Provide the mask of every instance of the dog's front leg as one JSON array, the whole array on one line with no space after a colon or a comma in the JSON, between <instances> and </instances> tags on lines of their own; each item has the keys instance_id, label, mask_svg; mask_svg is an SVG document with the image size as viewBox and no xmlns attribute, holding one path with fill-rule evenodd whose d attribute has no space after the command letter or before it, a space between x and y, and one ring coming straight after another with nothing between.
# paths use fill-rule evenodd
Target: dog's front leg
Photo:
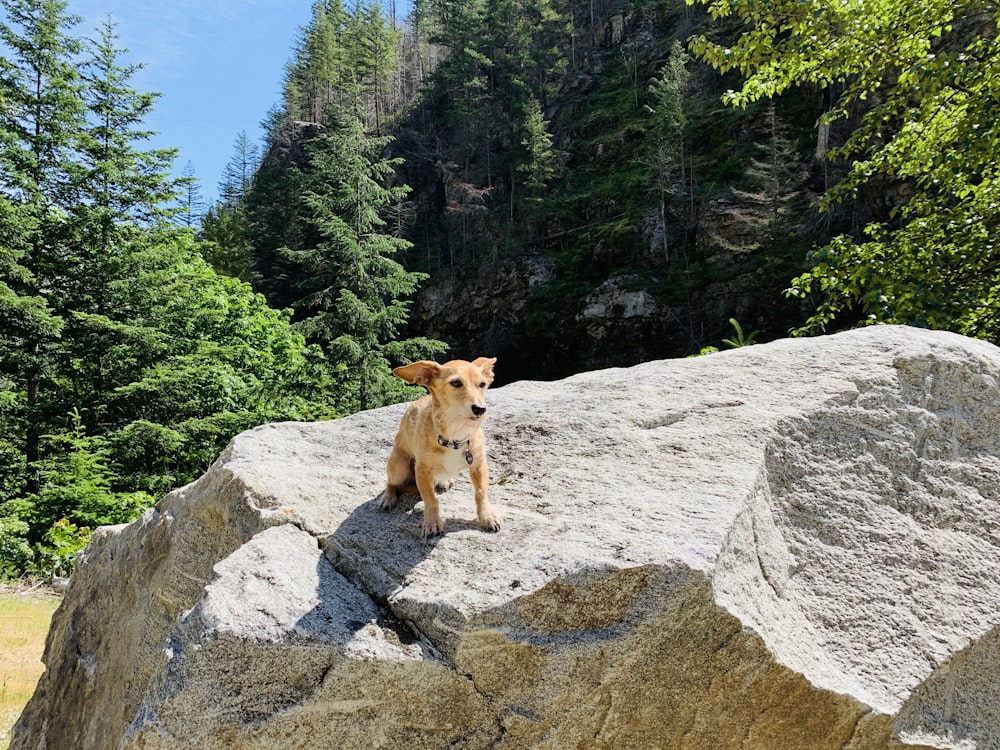
<instances>
[{"instance_id":1,"label":"dog's front leg","mask_svg":"<svg viewBox=\"0 0 1000 750\"><path fill-rule=\"evenodd\" d=\"M440 514L439 502L435 492L435 483L433 471L427 467L418 465L415 471L415 477L418 490L424 504L424 518L422 528L422 534L425 539L431 536L443 533L444 527L444 521Z\"/></svg>"},{"instance_id":2,"label":"dog's front leg","mask_svg":"<svg viewBox=\"0 0 1000 750\"><path fill-rule=\"evenodd\" d=\"M475 499L478 519L482 527L489 531L499 531L501 527L501 518L489 501L488 496L489 473L488 464L483 460L470 467L470 475L475 491Z\"/></svg>"}]
</instances>

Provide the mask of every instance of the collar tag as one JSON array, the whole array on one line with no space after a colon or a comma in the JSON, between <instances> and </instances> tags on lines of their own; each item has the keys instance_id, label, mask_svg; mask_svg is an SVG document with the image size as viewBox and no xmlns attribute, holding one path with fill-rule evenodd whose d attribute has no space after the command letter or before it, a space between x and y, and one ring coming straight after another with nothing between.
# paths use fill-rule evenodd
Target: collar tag
<instances>
[{"instance_id":1,"label":"collar tag","mask_svg":"<svg viewBox=\"0 0 1000 750\"><path fill-rule=\"evenodd\" d=\"M471 466L474 460L473 454L471 450L471 445L469 440L464 441L452 440L448 440L439 434L437 437L439 445L456 450L465 447L464 457L467 464Z\"/></svg>"}]
</instances>

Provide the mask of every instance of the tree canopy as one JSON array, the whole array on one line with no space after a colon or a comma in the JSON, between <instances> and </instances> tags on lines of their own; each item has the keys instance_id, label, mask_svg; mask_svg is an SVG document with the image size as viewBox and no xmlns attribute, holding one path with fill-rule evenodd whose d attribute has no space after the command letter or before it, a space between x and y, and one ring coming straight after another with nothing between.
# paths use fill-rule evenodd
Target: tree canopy
<instances>
[{"instance_id":1,"label":"tree canopy","mask_svg":"<svg viewBox=\"0 0 1000 750\"><path fill-rule=\"evenodd\" d=\"M699 0L716 19L737 20L739 31L723 41L700 34L690 43L697 55L722 71L737 71L744 76L741 86L725 95L730 104L741 106L800 87L820 87L830 101L820 127L844 123L850 135L829 151L829 158L848 164L846 175L823 199L826 208L870 190L883 198L859 235L841 234L811 254L812 269L794 279L789 294L813 297L819 306L802 331L824 331L847 313L873 322L902 323L945 329L994 340L1000 337L1000 249L994 239L1000 222L1000 168L995 156L1000 148L1000 86L996 4L977 0L910 2L905 0L777 1L764 4L742 0Z\"/></svg>"},{"instance_id":2,"label":"tree canopy","mask_svg":"<svg viewBox=\"0 0 1000 750\"><path fill-rule=\"evenodd\" d=\"M378 0L317 0L293 47L280 102L267 116L262 148L240 132L219 187L222 199L203 213L191 169L172 177L175 150L151 148L146 122L158 97L137 90L111 22L84 38L63 0L0 0L0 506L0 574L65 568L93 525L129 519L161 493L198 476L236 432L264 421L332 416L406 397L390 367L446 349L427 335L451 339L456 355L499 354L512 377L558 377L582 370L697 352L711 342L737 343L871 322L903 322L1000 340L1000 259L992 241L998 221L996 11L989 3L785 0L688 0L704 13L670 0L415 0L405 21ZM620 292L651 301L640 316L604 301ZM425 272L441 284L411 316L411 299ZM745 338L737 318L754 326Z\"/></svg>"},{"instance_id":3,"label":"tree canopy","mask_svg":"<svg viewBox=\"0 0 1000 750\"><path fill-rule=\"evenodd\" d=\"M308 143L310 169L301 198L303 215L314 228L319 241L309 247L282 250L289 261L303 270L299 287L304 294L297 304L302 316L297 325L310 340L318 342L328 353L342 402L349 411L369 408L400 399L399 381L391 375L391 364L419 359L444 350L445 343L421 337L400 340L399 331L410 316L408 297L426 275L406 270L393 256L413 244L391 233L381 214L386 206L402 201L410 188L394 183L394 166L400 161L379 156L393 139L369 135L355 108L332 103L328 105L322 134Z\"/></svg>"},{"instance_id":4,"label":"tree canopy","mask_svg":"<svg viewBox=\"0 0 1000 750\"><path fill-rule=\"evenodd\" d=\"M0 570L5 576L33 566L41 572L64 568L95 525L130 520L161 493L197 477L235 433L265 421L333 415L321 353L291 327L290 313L274 310L244 282L216 274L202 258L192 232L171 220L180 183L169 174L175 151L148 148L145 123L156 97L136 90L131 82L137 68L123 63L113 24L102 24L94 41L84 41L72 34L77 21L58 0L1 0L5 14L0 33L6 53L0 60L0 412Z\"/></svg>"}]
</instances>

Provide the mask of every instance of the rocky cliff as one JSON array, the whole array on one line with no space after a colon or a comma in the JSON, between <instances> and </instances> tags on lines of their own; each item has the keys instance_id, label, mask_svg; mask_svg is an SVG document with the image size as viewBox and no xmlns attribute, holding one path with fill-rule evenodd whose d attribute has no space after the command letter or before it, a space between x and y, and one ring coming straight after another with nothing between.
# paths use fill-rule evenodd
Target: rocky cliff
<instances>
[{"instance_id":1,"label":"rocky cliff","mask_svg":"<svg viewBox=\"0 0 1000 750\"><path fill-rule=\"evenodd\" d=\"M490 392L491 418L487 425L493 499L507 520L497 535L477 529L469 482L460 480L442 499L450 531L429 544L420 540L420 503L382 513L375 502L401 405L321 424L268 424L238 436L200 480L165 497L133 525L102 529L83 556L48 636L45 674L15 730L14 749L530 748L841 749L1000 748L1000 349L950 334L886 326L808 340L787 340L713 355L582 374L557 383L521 382Z\"/></svg>"},{"instance_id":2,"label":"rocky cliff","mask_svg":"<svg viewBox=\"0 0 1000 750\"><path fill-rule=\"evenodd\" d=\"M519 80L549 81L537 95L558 168L534 198L520 201L529 189L513 177L525 172L519 122L506 121L514 92L492 63L478 69L472 59L462 65L459 88L448 88L441 67L429 81L426 95L399 120L393 154L404 159L400 179L412 187L404 234L416 244L405 264L431 275L415 296L409 334L446 340L454 353L487 350L505 362L504 382L541 376L548 380L587 370L692 354L731 335L730 317L769 341L801 326L812 310L784 293L790 281L808 268L807 253L832 235L862 225L860 207L849 203L821 221L812 207L843 166L814 161L816 120L824 113L822 91L800 88L765 113L760 102L740 109L722 107L721 96L738 83L691 59L678 107L687 123L683 138L688 155L665 173L657 171L665 152L650 85L662 75L674 44L697 32L723 38L730 30L713 26L705 12L677 0L638 3L626 0L563 5L564 19L534 41L538 48L561 50L565 59L556 68L516 73ZM496 30L478 53L493 60L505 30ZM476 74L492 82L480 97L468 87ZM476 47L477 37L462 34L462 46ZM523 38L508 45L525 47Z\"/></svg>"}]
</instances>

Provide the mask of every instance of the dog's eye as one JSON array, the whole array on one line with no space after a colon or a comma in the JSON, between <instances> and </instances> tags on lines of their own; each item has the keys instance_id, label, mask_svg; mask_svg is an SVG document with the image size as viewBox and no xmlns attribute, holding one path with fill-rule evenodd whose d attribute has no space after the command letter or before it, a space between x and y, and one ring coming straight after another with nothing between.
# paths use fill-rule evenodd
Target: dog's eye
<instances>
[{"instance_id":1,"label":"dog's eye","mask_svg":"<svg viewBox=\"0 0 1000 750\"><path fill-rule=\"evenodd\" d=\"M479 382L479 388L481 389L485 388L487 384L485 382L481 382L480 384Z\"/></svg>"},{"instance_id":2,"label":"dog's eye","mask_svg":"<svg viewBox=\"0 0 1000 750\"><path fill-rule=\"evenodd\" d=\"M462 387L462 384L461 380L457 379L450 382L450 383L453 387L458 388Z\"/></svg>"}]
</instances>

